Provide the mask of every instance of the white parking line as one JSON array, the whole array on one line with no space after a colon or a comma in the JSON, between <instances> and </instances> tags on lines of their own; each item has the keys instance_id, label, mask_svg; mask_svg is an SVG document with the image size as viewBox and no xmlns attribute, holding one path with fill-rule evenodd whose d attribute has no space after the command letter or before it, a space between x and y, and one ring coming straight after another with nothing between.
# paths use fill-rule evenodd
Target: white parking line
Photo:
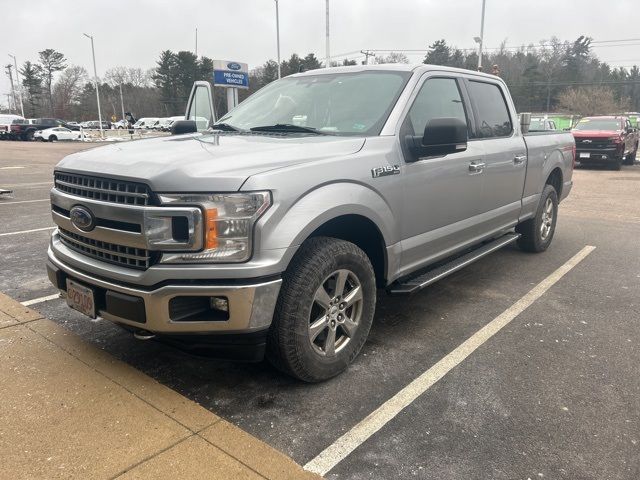
<instances>
[{"instance_id":1,"label":"white parking line","mask_svg":"<svg viewBox=\"0 0 640 480\"><path fill-rule=\"evenodd\" d=\"M0 207L1 205L20 204L26 203L43 202L48 202L51 200L49 199L37 199L39 200L34 200L16 201L4 202L0 203Z\"/></svg>"},{"instance_id":2,"label":"white parking line","mask_svg":"<svg viewBox=\"0 0 640 480\"><path fill-rule=\"evenodd\" d=\"M48 230L52 230L56 228L55 226L51 227L48 227L35 229L20 231L4 233L0 233L0 237L7 236L23 234L42 231Z\"/></svg>"},{"instance_id":3,"label":"white parking line","mask_svg":"<svg viewBox=\"0 0 640 480\"><path fill-rule=\"evenodd\" d=\"M0 167L0 170L4 170L19 169L23 169L26 167L24 166L7 166L3 167Z\"/></svg>"},{"instance_id":4,"label":"white parking line","mask_svg":"<svg viewBox=\"0 0 640 480\"><path fill-rule=\"evenodd\" d=\"M22 302L19 302L24 306L29 306L37 304L56 299L60 298L60 294L54 294L52 295L51 295L34 299Z\"/></svg>"},{"instance_id":5,"label":"white parking line","mask_svg":"<svg viewBox=\"0 0 640 480\"><path fill-rule=\"evenodd\" d=\"M305 469L323 476L325 475L359 446L384 426L439 380L498 332L538 299L594 250L595 246L586 246L564 264L539 283L519 300L497 317L474 334L464 342L370 414L304 466Z\"/></svg>"},{"instance_id":6,"label":"white parking line","mask_svg":"<svg viewBox=\"0 0 640 480\"><path fill-rule=\"evenodd\" d=\"M53 181L48 181L46 182L33 182L29 183L7 184L3 184L4 189L5 188L10 188L27 187L44 186L53 185Z\"/></svg>"}]
</instances>

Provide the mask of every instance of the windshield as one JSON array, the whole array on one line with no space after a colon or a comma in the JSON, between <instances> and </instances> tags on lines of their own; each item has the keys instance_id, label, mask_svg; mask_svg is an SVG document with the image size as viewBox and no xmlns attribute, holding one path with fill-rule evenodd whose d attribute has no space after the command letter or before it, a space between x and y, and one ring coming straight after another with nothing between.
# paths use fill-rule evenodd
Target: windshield
<instances>
[{"instance_id":1,"label":"windshield","mask_svg":"<svg viewBox=\"0 0 640 480\"><path fill-rule=\"evenodd\" d=\"M574 128L577 130L605 130L616 131L621 129L621 123L619 119L592 119L587 118L580 120Z\"/></svg>"},{"instance_id":2,"label":"windshield","mask_svg":"<svg viewBox=\"0 0 640 480\"><path fill-rule=\"evenodd\" d=\"M246 100L218 121L242 130L259 127L285 124L314 129L326 133L340 135L378 135L380 131L411 73L395 71L367 71L362 72L327 74L287 78L271 83Z\"/></svg>"}]
</instances>

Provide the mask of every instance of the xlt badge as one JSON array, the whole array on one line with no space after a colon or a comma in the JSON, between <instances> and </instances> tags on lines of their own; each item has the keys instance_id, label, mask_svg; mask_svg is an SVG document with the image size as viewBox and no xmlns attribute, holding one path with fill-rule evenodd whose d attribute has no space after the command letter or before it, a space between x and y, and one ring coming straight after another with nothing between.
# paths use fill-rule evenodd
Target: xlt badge
<instances>
[{"instance_id":1,"label":"xlt badge","mask_svg":"<svg viewBox=\"0 0 640 480\"><path fill-rule=\"evenodd\" d=\"M392 166L388 166L376 167L371 169L372 178L376 178L384 176L400 174L400 168L397 164Z\"/></svg>"}]
</instances>

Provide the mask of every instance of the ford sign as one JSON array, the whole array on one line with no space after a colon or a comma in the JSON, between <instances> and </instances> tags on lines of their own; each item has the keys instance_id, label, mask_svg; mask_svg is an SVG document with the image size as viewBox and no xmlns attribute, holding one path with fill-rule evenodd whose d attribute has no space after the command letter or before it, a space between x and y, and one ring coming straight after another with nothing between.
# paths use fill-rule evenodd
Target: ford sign
<instances>
[{"instance_id":1,"label":"ford sign","mask_svg":"<svg viewBox=\"0 0 640 480\"><path fill-rule=\"evenodd\" d=\"M231 62L227 64L227 67L231 70L237 71L242 69L242 67L239 63L233 62Z\"/></svg>"},{"instance_id":2,"label":"ford sign","mask_svg":"<svg viewBox=\"0 0 640 480\"><path fill-rule=\"evenodd\" d=\"M74 206L70 211L70 220L73 225L80 230L87 232L93 230L95 226L95 218L90 210L82 206Z\"/></svg>"}]
</instances>

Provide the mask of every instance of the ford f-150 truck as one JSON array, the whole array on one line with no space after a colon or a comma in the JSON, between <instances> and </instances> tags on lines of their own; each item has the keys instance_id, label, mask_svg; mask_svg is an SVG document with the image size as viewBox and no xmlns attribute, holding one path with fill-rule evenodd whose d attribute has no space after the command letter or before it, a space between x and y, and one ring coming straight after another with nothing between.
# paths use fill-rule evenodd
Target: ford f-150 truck
<instances>
[{"instance_id":1,"label":"ford f-150 truck","mask_svg":"<svg viewBox=\"0 0 640 480\"><path fill-rule=\"evenodd\" d=\"M602 164L611 166L614 170L620 170L622 164L633 165L638 148L639 140L638 129L632 126L629 119L623 116L583 117L576 125L572 131L576 144L577 156L576 160L582 164Z\"/></svg>"},{"instance_id":2,"label":"ford f-150 truck","mask_svg":"<svg viewBox=\"0 0 640 480\"><path fill-rule=\"evenodd\" d=\"M91 317L102 317L129 329L139 338L160 337L185 344L187 340L226 357L236 355L260 361L265 355L280 369L304 381L321 381L342 372L355 358L366 340L374 317L377 293L410 294L515 241L524 251L543 252L553 240L559 204L571 191L575 144L571 133L538 133L524 136L507 87L499 77L470 71L429 65L378 65L331 68L296 74L267 85L215 123L209 84L195 84L184 120L173 125L174 136L118 144L72 154L57 164L51 198L53 218L58 227L51 239L47 262L49 276L71 306ZM198 118L209 118L201 132Z\"/></svg>"}]
</instances>

